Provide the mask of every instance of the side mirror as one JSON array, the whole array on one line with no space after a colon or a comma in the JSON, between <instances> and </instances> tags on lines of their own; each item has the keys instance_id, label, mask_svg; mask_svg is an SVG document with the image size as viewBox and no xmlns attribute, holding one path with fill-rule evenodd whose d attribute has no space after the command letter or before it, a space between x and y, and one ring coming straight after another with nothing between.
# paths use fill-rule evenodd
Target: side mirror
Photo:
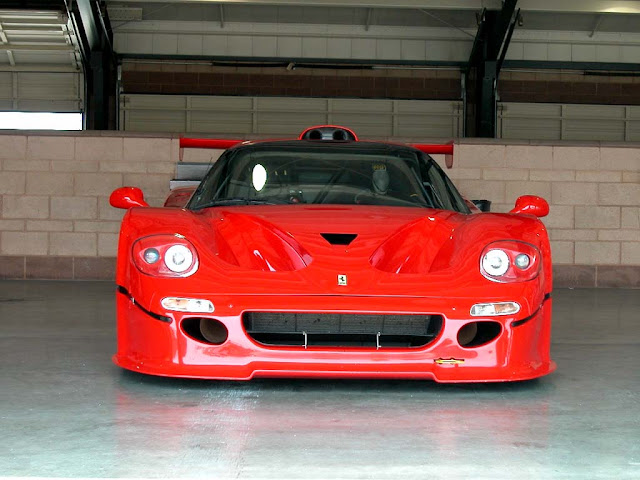
<instances>
[{"instance_id":1,"label":"side mirror","mask_svg":"<svg viewBox=\"0 0 640 480\"><path fill-rule=\"evenodd\" d=\"M546 200L538 196L532 195L525 195L520 197L516 200L515 207L509 213L533 215L540 218L549 214L549 205Z\"/></svg>"},{"instance_id":2,"label":"side mirror","mask_svg":"<svg viewBox=\"0 0 640 480\"><path fill-rule=\"evenodd\" d=\"M134 207L147 207L149 206L144 199L144 195L141 189L134 187L122 187L113 191L109 198L110 205L116 208L127 209Z\"/></svg>"}]
</instances>

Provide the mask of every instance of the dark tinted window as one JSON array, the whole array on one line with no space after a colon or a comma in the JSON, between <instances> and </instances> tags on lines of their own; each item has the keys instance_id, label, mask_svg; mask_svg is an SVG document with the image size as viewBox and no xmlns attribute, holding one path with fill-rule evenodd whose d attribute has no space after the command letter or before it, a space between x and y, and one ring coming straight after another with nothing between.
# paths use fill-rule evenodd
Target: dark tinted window
<instances>
[{"instance_id":1,"label":"dark tinted window","mask_svg":"<svg viewBox=\"0 0 640 480\"><path fill-rule=\"evenodd\" d=\"M413 149L379 144L354 143L336 144L322 144L303 142L267 143L233 149L226 152L214 166L196 191L189 205L192 210L211 206L235 204L282 204L295 203L318 204L351 204L440 208L468 212L466 206L451 183L432 159Z\"/></svg>"}]
</instances>

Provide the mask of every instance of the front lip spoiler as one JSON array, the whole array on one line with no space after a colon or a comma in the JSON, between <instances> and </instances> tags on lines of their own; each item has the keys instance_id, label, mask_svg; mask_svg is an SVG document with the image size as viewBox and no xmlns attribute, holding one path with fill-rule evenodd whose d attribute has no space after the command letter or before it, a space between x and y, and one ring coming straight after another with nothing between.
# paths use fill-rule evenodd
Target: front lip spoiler
<instances>
[{"instance_id":1,"label":"front lip spoiler","mask_svg":"<svg viewBox=\"0 0 640 480\"><path fill-rule=\"evenodd\" d=\"M157 314L148 310L138 303L135 300L129 292L122 286L117 286L117 292L122 294L128 297L133 304L149 316L157 320L161 321L165 323L170 323L173 321L171 317L169 317Z\"/></svg>"}]
</instances>

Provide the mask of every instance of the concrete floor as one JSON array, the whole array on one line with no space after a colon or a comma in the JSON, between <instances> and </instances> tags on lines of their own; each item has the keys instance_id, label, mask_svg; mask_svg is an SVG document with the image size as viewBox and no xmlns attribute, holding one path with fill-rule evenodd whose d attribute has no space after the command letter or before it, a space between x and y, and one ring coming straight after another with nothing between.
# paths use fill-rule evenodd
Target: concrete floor
<instances>
[{"instance_id":1,"label":"concrete floor","mask_svg":"<svg viewBox=\"0 0 640 480\"><path fill-rule=\"evenodd\" d=\"M561 290L554 292L554 320L553 355L559 366L557 373L535 381L512 384L451 386L419 381L257 380L247 383L190 381L149 377L120 370L109 361L115 346L113 284L94 282L15 282L0 283L0 476L77 477L286 478L431 478L549 479L640 478L640 292L636 290Z\"/></svg>"}]
</instances>

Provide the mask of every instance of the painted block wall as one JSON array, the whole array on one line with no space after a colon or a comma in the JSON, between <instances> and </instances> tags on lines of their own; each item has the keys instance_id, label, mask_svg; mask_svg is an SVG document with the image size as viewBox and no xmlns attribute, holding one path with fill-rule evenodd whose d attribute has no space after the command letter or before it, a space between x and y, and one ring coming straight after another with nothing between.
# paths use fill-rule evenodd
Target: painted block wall
<instances>
[{"instance_id":1,"label":"painted block wall","mask_svg":"<svg viewBox=\"0 0 640 480\"><path fill-rule=\"evenodd\" d=\"M454 152L454 168L447 172L467 198L485 198L492 201L492 211L507 212L512 208L518 196L525 194L540 195L550 203L550 215L542 220L548 228L551 241L556 285L573 286L640 286L640 144L606 143L602 142L545 144L536 142L481 141L469 139L457 143Z\"/></svg>"},{"instance_id":2,"label":"painted block wall","mask_svg":"<svg viewBox=\"0 0 640 480\"><path fill-rule=\"evenodd\" d=\"M49 134L0 134L0 265L0 278L113 279L116 250L120 221L125 211L112 208L107 201L111 191L123 185L136 185L144 190L150 203L157 206L163 203L178 160L178 140L169 137L113 135L106 132L98 136L74 132Z\"/></svg>"},{"instance_id":3,"label":"painted block wall","mask_svg":"<svg viewBox=\"0 0 640 480\"><path fill-rule=\"evenodd\" d=\"M178 138L174 136L131 134L124 132L47 133L0 133L0 278L113 279L119 222L124 212L108 206L108 197L112 190L123 185L140 186L152 205L161 206L180 157ZM550 231L557 286L611 286L640 287L640 144L503 142L467 139L456 142L453 167L448 173L468 198L492 200L492 211L504 212L512 208L517 197L523 194L539 194L551 203L551 214L544 221ZM212 151L185 151L183 160L211 160ZM403 139L399 141L429 141L421 138Z\"/></svg>"}]
</instances>

